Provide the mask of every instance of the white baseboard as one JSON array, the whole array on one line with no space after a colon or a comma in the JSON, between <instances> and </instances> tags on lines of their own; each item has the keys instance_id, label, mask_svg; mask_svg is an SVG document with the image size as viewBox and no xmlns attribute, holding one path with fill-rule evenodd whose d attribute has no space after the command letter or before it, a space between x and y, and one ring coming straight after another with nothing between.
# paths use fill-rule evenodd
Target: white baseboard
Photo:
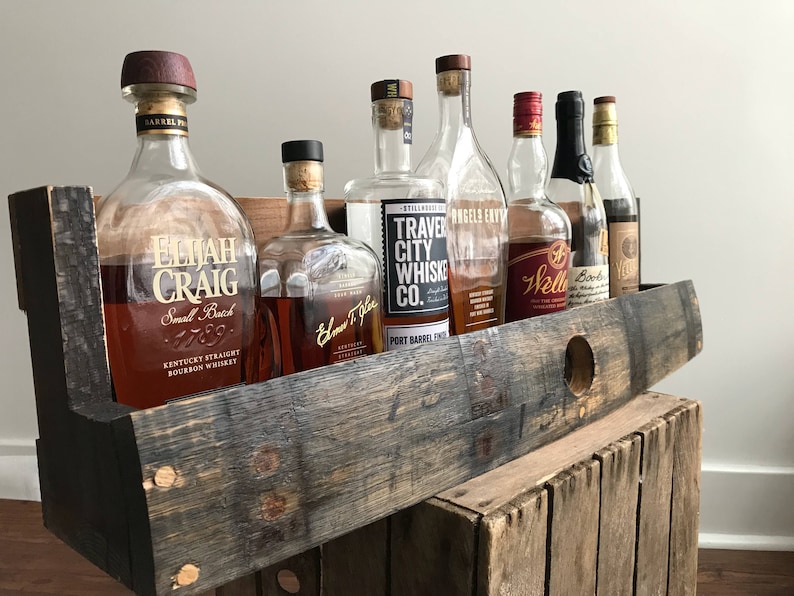
<instances>
[{"instance_id":1,"label":"white baseboard","mask_svg":"<svg viewBox=\"0 0 794 596\"><path fill-rule=\"evenodd\" d=\"M37 461L34 441L12 441L0 440L0 499L8 499L40 501L40 492Z\"/></svg>"},{"instance_id":2,"label":"white baseboard","mask_svg":"<svg viewBox=\"0 0 794 596\"><path fill-rule=\"evenodd\" d=\"M703 548L754 550L779 550L794 551L794 467L737 465L708 462L702 464L699 545Z\"/></svg>"}]
</instances>

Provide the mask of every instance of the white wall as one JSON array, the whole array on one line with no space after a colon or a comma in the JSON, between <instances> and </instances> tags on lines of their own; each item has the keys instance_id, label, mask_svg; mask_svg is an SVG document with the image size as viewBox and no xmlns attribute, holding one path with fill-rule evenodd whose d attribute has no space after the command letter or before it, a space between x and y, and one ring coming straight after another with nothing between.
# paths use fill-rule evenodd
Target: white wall
<instances>
[{"instance_id":1,"label":"white wall","mask_svg":"<svg viewBox=\"0 0 794 596\"><path fill-rule=\"evenodd\" d=\"M656 388L703 401L705 416L702 532L710 544L794 547L794 520L787 506L794 498L794 368L791 364L794 290L788 271L794 252L794 204L790 191L794 36L794 4L785 0L747 3L716 1L500 2L453 1L388 3L341 1L262 2L230 1L45 2L5 0L0 6L0 113L4 114L0 148L0 195L43 184L90 184L103 195L126 173L135 142L132 107L121 99L118 86L122 58L137 49L172 49L190 56L199 83L199 102L189 109L192 145L205 173L236 195L281 195L280 142L296 138L319 138L326 144L327 195L340 197L345 180L371 172L368 84L384 77L412 79L415 91L415 163L427 147L437 125L433 58L461 51L473 56L473 117L479 140L502 173L510 146L512 93L535 88L545 93L547 151L554 151L553 105L556 92L579 87L589 100L604 93L618 96L623 163L643 201L643 280L661 282L693 279L700 298L705 337L704 353ZM0 462L0 496L30 496L30 453L37 430L24 314L17 311L7 208L0 209L3 356L0 360Z\"/></svg>"}]
</instances>

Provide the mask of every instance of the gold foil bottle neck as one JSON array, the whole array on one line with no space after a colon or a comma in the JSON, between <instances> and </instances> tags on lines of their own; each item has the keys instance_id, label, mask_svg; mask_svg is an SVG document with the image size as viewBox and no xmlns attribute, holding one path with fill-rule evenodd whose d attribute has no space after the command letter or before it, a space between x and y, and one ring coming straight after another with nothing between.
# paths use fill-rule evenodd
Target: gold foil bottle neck
<instances>
[{"instance_id":1,"label":"gold foil bottle neck","mask_svg":"<svg viewBox=\"0 0 794 596\"><path fill-rule=\"evenodd\" d=\"M462 70L449 70L437 74L437 86L439 93L448 96L459 96L462 92Z\"/></svg>"},{"instance_id":2,"label":"gold foil bottle neck","mask_svg":"<svg viewBox=\"0 0 794 596\"><path fill-rule=\"evenodd\" d=\"M616 144L618 141L617 130L618 124L617 117L616 104L611 102L598 103L594 105L592 120L593 124L593 145L601 145Z\"/></svg>"},{"instance_id":3,"label":"gold foil bottle neck","mask_svg":"<svg viewBox=\"0 0 794 596\"><path fill-rule=\"evenodd\" d=\"M291 162L285 164L285 175L286 185L288 189L296 192L304 192L323 189L323 164L320 162L307 160Z\"/></svg>"},{"instance_id":4,"label":"gold foil bottle neck","mask_svg":"<svg viewBox=\"0 0 794 596\"><path fill-rule=\"evenodd\" d=\"M404 124L404 107L407 100L403 99L384 99L374 102L373 108L377 126L385 130L399 130L403 128Z\"/></svg>"}]
</instances>

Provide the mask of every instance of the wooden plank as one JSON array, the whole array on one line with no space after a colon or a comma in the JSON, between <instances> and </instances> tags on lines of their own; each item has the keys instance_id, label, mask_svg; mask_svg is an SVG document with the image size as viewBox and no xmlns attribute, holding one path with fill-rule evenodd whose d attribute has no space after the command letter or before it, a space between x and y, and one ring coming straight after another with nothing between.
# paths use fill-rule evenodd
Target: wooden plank
<instances>
[{"instance_id":1,"label":"wooden plank","mask_svg":"<svg viewBox=\"0 0 794 596\"><path fill-rule=\"evenodd\" d=\"M214 596L259 596L260 592L259 586L260 580L257 573L253 573L233 581L218 588L214 591Z\"/></svg>"},{"instance_id":2,"label":"wooden plank","mask_svg":"<svg viewBox=\"0 0 794 596\"><path fill-rule=\"evenodd\" d=\"M357 594L372 596L387 596L390 572L389 549L390 536L389 532L390 520L385 518L324 544L321 549L322 582L325 596L346 596Z\"/></svg>"},{"instance_id":3,"label":"wooden plank","mask_svg":"<svg viewBox=\"0 0 794 596\"><path fill-rule=\"evenodd\" d=\"M315 548L287 559L260 572L261 580L261 596L283 596L287 594L300 594L300 596L320 596L321 592L320 565L320 548Z\"/></svg>"},{"instance_id":4,"label":"wooden plank","mask_svg":"<svg viewBox=\"0 0 794 596\"><path fill-rule=\"evenodd\" d=\"M477 550L476 538L480 515L438 500L431 500L392 515L391 554L391 596L470 596L474 593Z\"/></svg>"},{"instance_id":5,"label":"wooden plank","mask_svg":"<svg viewBox=\"0 0 794 596\"><path fill-rule=\"evenodd\" d=\"M635 435L614 443L596 453L595 458L599 461L601 470L601 479L598 568L596 593L605 596L632 596L633 588L640 466L642 447L641 438Z\"/></svg>"},{"instance_id":6,"label":"wooden plank","mask_svg":"<svg viewBox=\"0 0 794 596\"><path fill-rule=\"evenodd\" d=\"M666 417L675 420L675 428L673 458L670 535L670 549L667 593L685 596L696 594L698 551L698 530L700 491L700 475L702 428L701 407L699 403L690 401L670 413Z\"/></svg>"},{"instance_id":7,"label":"wooden plank","mask_svg":"<svg viewBox=\"0 0 794 596\"><path fill-rule=\"evenodd\" d=\"M549 479L574 463L587 459L604 446L612 443L633 432L655 417L664 415L687 401L682 398L649 391L637 397L619 409L603 418L571 433L560 439L491 471L438 494L439 498L484 515L488 514L531 488L541 486Z\"/></svg>"},{"instance_id":8,"label":"wooden plank","mask_svg":"<svg viewBox=\"0 0 794 596\"><path fill-rule=\"evenodd\" d=\"M512 594L526 596L543 596L545 588L546 554L547 544L548 492L542 489L533 489L483 518L480 525L479 538L479 551L477 575L477 596L499 596Z\"/></svg>"},{"instance_id":9,"label":"wooden plank","mask_svg":"<svg viewBox=\"0 0 794 596\"><path fill-rule=\"evenodd\" d=\"M667 593L667 581L670 529L670 515L675 425L676 419L657 418L636 432L642 439L643 447L641 470L641 487L639 495L635 588L635 593L639 596L654 595L663 595Z\"/></svg>"},{"instance_id":10,"label":"wooden plank","mask_svg":"<svg viewBox=\"0 0 794 596\"><path fill-rule=\"evenodd\" d=\"M548 593L555 595L586 595L595 593L598 543L600 463L592 459L575 465L551 479L546 485L549 492L549 535L546 572Z\"/></svg>"}]
</instances>

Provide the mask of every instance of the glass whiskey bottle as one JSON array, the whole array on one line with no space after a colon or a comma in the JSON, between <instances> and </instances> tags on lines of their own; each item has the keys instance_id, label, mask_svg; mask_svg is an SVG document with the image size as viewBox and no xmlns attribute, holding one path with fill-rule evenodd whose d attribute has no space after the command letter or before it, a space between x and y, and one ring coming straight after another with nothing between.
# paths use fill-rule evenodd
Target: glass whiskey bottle
<instances>
[{"instance_id":1,"label":"glass whiskey bottle","mask_svg":"<svg viewBox=\"0 0 794 596\"><path fill-rule=\"evenodd\" d=\"M256 380L258 350L255 329L255 303L258 292L255 242L249 221L230 195L202 176L189 147L186 105L196 100L196 83L188 58L172 52L144 51L126 55L121 74L122 97L135 104L138 145L129 173L115 189L97 202L96 218L109 363L116 401L140 408L160 405L179 397Z\"/></svg>"},{"instance_id":2,"label":"glass whiskey bottle","mask_svg":"<svg viewBox=\"0 0 794 596\"><path fill-rule=\"evenodd\" d=\"M592 121L593 125L593 160L594 178L601 194L607 218L609 239L610 297L616 297L635 292L639 290L639 238L638 205L632 186L622 167L618 149L618 145L616 100L614 96L595 97Z\"/></svg>"},{"instance_id":3,"label":"glass whiskey bottle","mask_svg":"<svg viewBox=\"0 0 794 596\"><path fill-rule=\"evenodd\" d=\"M384 351L381 268L375 253L363 243L333 231L328 222L323 195L323 144L314 140L297 140L282 143L283 172L288 202L287 228L283 233L265 242L258 250L261 292L260 319L262 326L278 341L276 365L280 374L285 375Z\"/></svg>"},{"instance_id":4,"label":"glass whiskey bottle","mask_svg":"<svg viewBox=\"0 0 794 596\"><path fill-rule=\"evenodd\" d=\"M546 192L552 201L565 210L570 220L572 233L570 262L568 278L567 306L572 307L592 303L609 298L608 230L604 206L593 178L592 162L585 148L583 124L584 102L580 91L566 91L558 94L555 107L557 128L557 142L551 176Z\"/></svg>"},{"instance_id":5,"label":"glass whiskey bottle","mask_svg":"<svg viewBox=\"0 0 794 596\"><path fill-rule=\"evenodd\" d=\"M562 310L566 307L566 297L571 234L570 222L564 210L550 201L546 195L547 156L542 140L542 93L531 91L514 94L513 115L513 143L508 160L508 208L509 242L506 293L506 321L509 322Z\"/></svg>"},{"instance_id":6,"label":"glass whiskey bottle","mask_svg":"<svg viewBox=\"0 0 794 596\"><path fill-rule=\"evenodd\" d=\"M387 351L448 337L449 331L446 231L446 209L443 184L438 180L415 175L411 171L413 96L411 82L404 80L383 80L371 84L372 120L374 143L375 172L373 177L351 180L345 186L347 234L371 247L379 257L384 274L383 311Z\"/></svg>"},{"instance_id":7,"label":"glass whiskey bottle","mask_svg":"<svg viewBox=\"0 0 794 596\"><path fill-rule=\"evenodd\" d=\"M447 208L447 241L448 279L451 305L450 329L453 334L460 334L502 324L505 310L504 293L508 239L507 209L503 187L495 169L477 141L472 125L470 98L470 57L466 55L448 55L435 59L440 118L438 131L430 147L417 168L417 174L441 180L445 185Z\"/></svg>"}]
</instances>

